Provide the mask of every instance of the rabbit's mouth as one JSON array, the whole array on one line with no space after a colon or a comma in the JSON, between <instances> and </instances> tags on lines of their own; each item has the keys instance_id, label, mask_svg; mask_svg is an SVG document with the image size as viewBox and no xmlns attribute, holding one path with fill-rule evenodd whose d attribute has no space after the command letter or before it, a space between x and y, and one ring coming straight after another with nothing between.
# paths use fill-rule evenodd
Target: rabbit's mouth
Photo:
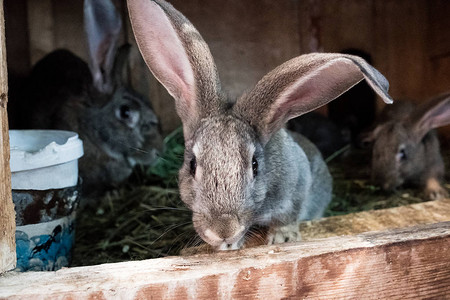
<instances>
[{"instance_id":1,"label":"rabbit's mouth","mask_svg":"<svg viewBox=\"0 0 450 300\"><path fill-rule=\"evenodd\" d=\"M237 219L225 214L216 218L215 222L211 222L204 223L199 221L194 214L193 223L194 227L201 238L211 246L218 250L235 250L240 248L243 244L245 240L245 235L247 231L247 227L239 223Z\"/></svg>"},{"instance_id":2,"label":"rabbit's mouth","mask_svg":"<svg viewBox=\"0 0 450 300\"><path fill-rule=\"evenodd\" d=\"M134 158L130 157L125 157L126 160L130 166L130 167L134 167L137 163L137 162Z\"/></svg>"},{"instance_id":3,"label":"rabbit's mouth","mask_svg":"<svg viewBox=\"0 0 450 300\"><path fill-rule=\"evenodd\" d=\"M237 250L241 248L244 243L244 238L239 239L241 240L235 242L231 244L225 242L221 243L219 247L217 247L217 250L222 251Z\"/></svg>"},{"instance_id":4,"label":"rabbit's mouth","mask_svg":"<svg viewBox=\"0 0 450 300\"><path fill-rule=\"evenodd\" d=\"M387 172L383 173L379 172L373 172L371 176L371 178L372 182L380 187L385 192L390 193L395 192L396 189L400 187L404 184L404 182L397 173L391 172Z\"/></svg>"},{"instance_id":5,"label":"rabbit's mouth","mask_svg":"<svg viewBox=\"0 0 450 300\"><path fill-rule=\"evenodd\" d=\"M246 233L245 227L241 226L240 231L235 232L233 236L226 238L222 238L220 237L209 229L205 230L203 234L205 236L207 243L211 245L216 248L216 250L222 251L233 250L237 250L241 248L244 243L245 239L245 231Z\"/></svg>"}]
</instances>

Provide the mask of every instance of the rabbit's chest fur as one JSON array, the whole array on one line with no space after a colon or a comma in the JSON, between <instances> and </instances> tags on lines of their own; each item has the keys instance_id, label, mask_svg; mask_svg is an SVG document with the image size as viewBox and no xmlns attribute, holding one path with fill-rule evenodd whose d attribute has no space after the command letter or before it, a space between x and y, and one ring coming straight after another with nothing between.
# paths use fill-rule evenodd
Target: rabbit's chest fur
<instances>
[{"instance_id":1,"label":"rabbit's chest fur","mask_svg":"<svg viewBox=\"0 0 450 300\"><path fill-rule=\"evenodd\" d=\"M283 224L289 223L295 220L305 220L320 217L331 199L331 177L318 149L304 137L295 133L295 139L286 130L282 129L274 135L265 147L266 167L266 175L268 190L264 204L259 211L258 221L260 225L265 225L276 222Z\"/></svg>"}]
</instances>

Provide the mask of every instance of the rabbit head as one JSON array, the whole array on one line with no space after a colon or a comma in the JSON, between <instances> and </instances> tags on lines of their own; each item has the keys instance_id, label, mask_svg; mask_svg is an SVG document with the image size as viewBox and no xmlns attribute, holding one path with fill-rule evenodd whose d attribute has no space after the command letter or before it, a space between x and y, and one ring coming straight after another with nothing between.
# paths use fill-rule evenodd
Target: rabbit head
<instances>
[{"instance_id":1,"label":"rabbit head","mask_svg":"<svg viewBox=\"0 0 450 300\"><path fill-rule=\"evenodd\" d=\"M84 117L82 124L91 135L98 141L100 148L111 157L119 160L126 159L132 168L136 163L148 164L154 160L158 152L162 147L162 139L159 132L158 120L152 109L149 100L127 86L124 76L130 50L130 45L126 44L120 47L118 45L122 24L120 16L110 0L84 0L85 29L87 37L90 60L89 66L92 74L93 89L89 98L87 113Z\"/></svg>"},{"instance_id":2,"label":"rabbit head","mask_svg":"<svg viewBox=\"0 0 450 300\"><path fill-rule=\"evenodd\" d=\"M297 57L283 64L263 77L250 92L243 95L234 103L228 100L222 91L217 71L208 46L194 27L183 15L165 1L129 0L128 5L132 25L139 48L150 70L175 99L177 112L182 121L186 148L183 165L179 174L180 197L193 212L193 224L200 237L211 245L220 249L239 248L249 227L255 224L269 224L276 219L281 222L291 218L287 211L297 217L301 204L287 201L279 205L282 192L295 188L301 167L297 161L287 162L293 166L281 171L275 167L279 164L287 164L283 153L292 151L284 141L288 133L281 129L288 120L328 103L364 78L368 78L373 88L380 93L386 102L392 101L386 92L388 84L384 77L358 57L335 54L310 54ZM283 177L283 182L273 184L273 177ZM287 182L292 182L292 186L284 186Z\"/></svg>"},{"instance_id":3,"label":"rabbit head","mask_svg":"<svg viewBox=\"0 0 450 300\"><path fill-rule=\"evenodd\" d=\"M154 161L162 147L162 140L159 130L158 120L147 101L143 96L132 90L124 87L120 87L115 89L113 94L105 97L107 101L101 104L97 103L90 104L89 108L80 119L80 128L84 136L88 137L91 141L95 141L96 146L98 147L111 158L120 161L125 160L127 165L131 168L138 163L146 165Z\"/></svg>"},{"instance_id":4,"label":"rabbit head","mask_svg":"<svg viewBox=\"0 0 450 300\"><path fill-rule=\"evenodd\" d=\"M362 149L370 149L378 136L380 131L383 127L382 125L395 120L399 121L406 118L413 112L415 107L411 101L403 100L396 100L394 104L385 107L377 117L373 125L370 126L370 128L366 129L357 136L356 146Z\"/></svg>"},{"instance_id":5,"label":"rabbit head","mask_svg":"<svg viewBox=\"0 0 450 300\"><path fill-rule=\"evenodd\" d=\"M371 132L370 137L373 141L372 166L372 179L387 191L391 191L405 184L424 185L427 178L436 174L437 170L432 168L439 169L439 173L443 173L442 160L440 156L438 139L432 129L449 124L450 120L450 99L449 95L443 95L421 105L415 108L408 102L397 102L391 107L387 107L381 114L388 116Z\"/></svg>"}]
</instances>

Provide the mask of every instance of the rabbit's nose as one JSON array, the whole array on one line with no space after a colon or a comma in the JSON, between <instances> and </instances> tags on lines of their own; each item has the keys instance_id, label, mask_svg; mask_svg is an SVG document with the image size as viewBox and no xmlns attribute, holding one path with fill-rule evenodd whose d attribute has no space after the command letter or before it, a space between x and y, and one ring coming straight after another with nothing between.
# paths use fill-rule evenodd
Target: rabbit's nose
<instances>
[{"instance_id":1,"label":"rabbit's nose","mask_svg":"<svg viewBox=\"0 0 450 300\"><path fill-rule=\"evenodd\" d=\"M206 237L212 241L219 242L227 242L231 243L238 237L239 237L242 231L242 230L237 231L233 232L227 232L227 236L223 234L225 232L221 232L222 234L218 234L214 231L210 229L206 229L204 233Z\"/></svg>"},{"instance_id":2,"label":"rabbit's nose","mask_svg":"<svg viewBox=\"0 0 450 300\"><path fill-rule=\"evenodd\" d=\"M209 228L204 231L206 238L210 240L214 244L223 244L221 243L232 244L237 243L242 237L245 230L245 226L241 225L236 217L229 215L222 215L215 219Z\"/></svg>"},{"instance_id":3,"label":"rabbit's nose","mask_svg":"<svg viewBox=\"0 0 450 300\"><path fill-rule=\"evenodd\" d=\"M385 192L393 192L398 185L397 181L396 181L394 176L390 175L392 174L388 172L381 173L383 172L375 172L377 173L372 173L372 182L376 185L380 187Z\"/></svg>"}]
</instances>

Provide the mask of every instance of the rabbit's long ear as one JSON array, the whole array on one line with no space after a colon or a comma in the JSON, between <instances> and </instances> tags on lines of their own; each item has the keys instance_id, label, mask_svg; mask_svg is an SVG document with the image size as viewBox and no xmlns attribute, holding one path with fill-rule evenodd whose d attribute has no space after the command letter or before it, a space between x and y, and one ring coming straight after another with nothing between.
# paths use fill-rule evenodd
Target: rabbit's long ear
<instances>
[{"instance_id":1,"label":"rabbit's long ear","mask_svg":"<svg viewBox=\"0 0 450 300\"><path fill-rule=\"evenodd\" d=\"M235 112L243 118L249 120L252 126L256 127L264 142L268 141L271 135L282 127L288 120L313 110L333 100L365 78L370 85L386 103L393 103L387 92L389 84L382 74L381 74L360 57L340 54L313 53L297 57L283 64L267 74L258 82L253 90L239 99L234 108Z\"/></svg>"},{"instance_id":2,"label":"rabbit's long ear","mask_svg":"<svg viewBox=\"0 0 450 300\"><path fill-rule=\"evenodd\" d=\"M112 72L113 80L114 84L119 85L125 83L129 84L126 81L126 76L124 75L124 71L127 64L131 48L130 44L126 43L119 47L115 58Z\"/></svg>"},{"instance_id":3,"label":"rabbit's long ear","mask_svg":"<svg viewBox=\"0 0 450 300\"><path fill-rule=\"evenodd\" d=\"M90 59L90 68L93 76L94 84L98 90L108 93L112 91L114 83L112 71L122 24L120 16L111 0L84 0L84 20L85 30L87 37Z\"/></svg>"},{"instance_id":4,"label":"rabbit's long ear","mask_svg":"<svg viewBox=\"0 0 450 300\"><path fill-rule=\"evenodd\" d=\"M357 138L357 139L356 143L359 148L366 149L370 148L378 137L382 129L386 127L386 124L380 124L370 130L361 133Z\"/></svg>"},{"instance_id":5,"label":"rabbit's long ear","mask_svg":"<svg viewBox=\"0 0 450 300\"><path fill-rule=\"evenodd\" d=\"M178 114L182 120L185 138L190 136L201 118L222 110L225 105L222 96L217 70L208 46L194 27L183 15L167 2L160 0L128 0L128 6L131 22L137 43L147 65L155 77L160 81L175 100Z\"/></svg>"},{"instance_id":6,"label":"rabbit's long ear","mask_svg":"<svg viewBox=\"0 0 450 300\"><path fill-rule=\"evenodd\" d=\"M419 106L415 112L411 115L410 119L412 124L412 128L416 137L417 137L419 141L432 129L436 128L450 124L450 94L446 94L435 98L432 100Z\"/></svg>"}]
</instances>

